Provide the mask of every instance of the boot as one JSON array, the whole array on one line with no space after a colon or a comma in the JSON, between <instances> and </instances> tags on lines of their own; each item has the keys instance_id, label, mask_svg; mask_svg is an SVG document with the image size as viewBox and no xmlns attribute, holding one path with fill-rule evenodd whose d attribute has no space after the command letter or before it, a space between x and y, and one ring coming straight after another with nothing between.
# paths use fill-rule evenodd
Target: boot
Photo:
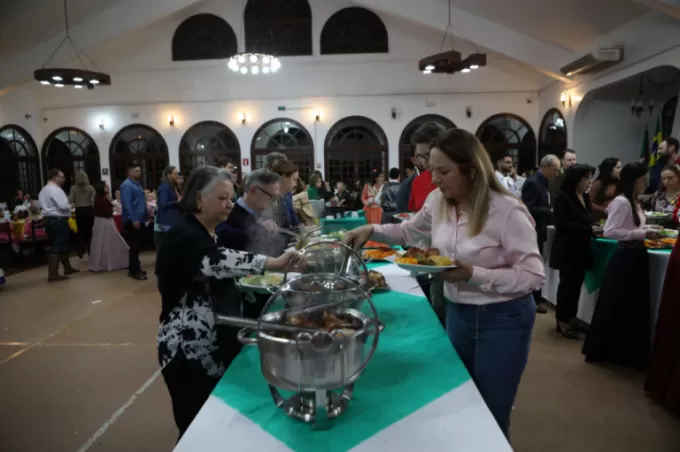
<instances>
[{"instance_id":1,"label":"boot","mask_svg":"<svg viewBox=\"0 0 680 452\"><path fill-rule=\"evenodd\" d=\"M50 254L48 256L48 282L60 281L68 279L67 276L63 276L58 273L59 264L60 260L60 255Z\"/></svg>"},{"instance_id":2,"label":"boot","mask_svg":"<svg viewBox=\"0 0 680 452\"><path fill-rule=\"evenodd\" d=\"M80 270L72 267L69 258L68 253L65 253L59 256L62 264L64 268L64 275L68 275L80 272Z\"/></svg>"}]
</instances>

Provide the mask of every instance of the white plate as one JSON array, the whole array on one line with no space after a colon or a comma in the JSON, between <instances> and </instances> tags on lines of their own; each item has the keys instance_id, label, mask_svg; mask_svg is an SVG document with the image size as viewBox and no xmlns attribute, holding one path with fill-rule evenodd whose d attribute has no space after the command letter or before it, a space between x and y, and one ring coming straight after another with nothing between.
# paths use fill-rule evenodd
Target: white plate
<instances>
[{"instance_id":1,"label":"white plate","mask_svg":"<svg viewBox=\"0 0 680 452\"><path fill-rule=\"evenodd\" d=\"M395 263L401 268L417 274L433 273L437 273L452 269L457 267L456 265L446 266L437 266L419 265L399 263Z\"/></svg>"}]
</instances>

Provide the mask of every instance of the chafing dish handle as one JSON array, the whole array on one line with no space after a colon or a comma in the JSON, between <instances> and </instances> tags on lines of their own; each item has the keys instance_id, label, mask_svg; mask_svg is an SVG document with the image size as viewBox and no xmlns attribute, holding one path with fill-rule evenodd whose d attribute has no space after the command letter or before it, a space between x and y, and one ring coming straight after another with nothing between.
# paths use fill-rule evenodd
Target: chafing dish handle
<instances>
[{"instance_id":1,"label":"chafing dish handle","mask_svg":"<svg viewBox=\"0 0 680 452\"><path fill-rule=\"evenodd\" d=\"M251 337L249 336L256 331L248 328L242 328L237 334L237 340L241 343L245 345L257 345L257 338Z\"/></svg>"}]
</instances>

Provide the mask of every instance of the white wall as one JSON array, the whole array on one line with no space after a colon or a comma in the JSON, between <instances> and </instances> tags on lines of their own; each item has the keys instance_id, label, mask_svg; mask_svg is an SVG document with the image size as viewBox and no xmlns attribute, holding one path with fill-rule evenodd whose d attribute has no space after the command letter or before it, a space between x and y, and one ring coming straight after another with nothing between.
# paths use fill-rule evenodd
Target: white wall
<instances>
[{"instance_id":1,"label":"white wall","mask_svg":"<svg viewBox=\"0 0 680 452\"><path fill-rule=\"evenodd\" d=\"M633 161L639 158L644 127L642 120L633 120L629 113L630 101L637 91L626 90L617 104L613 98L594 105L588 94L598 89L655 68L663 66L672 66L677 68L680 60L680 45L665 51L623 68L616 72L603 75L582 83L576 82L570 85L558 83L539 92L538 111L540 118L551 108L557 108L563 113L567 127L568 145L577 151L580 161L597 166L605 157L618 156L625 161ZM657 96L664 101L676 94L680 89L676 86ZM572 98L572 106L562 106L560 100L562 93ZM656 121L656 115L649 119L650 144ZM676 115L673 135L677 137L680 132L680 118ZM662 102L657 102L658 107L663 107Z\"/></svg>"},{"instance_id":2,"label":"white wall","mask_svg":"<svg viewBox=\"0 0 680 452\"><path fill-rule=\"evenodd\" d=\"M186 18L197 13L212 13L224 18L233 27L242 49L241 3L214 0L120 37L87 53L104 69L112 74L112 86L88 91L39 85L35 82L25 86L42 110L33 119L42 127L30 129L38 145L56 128L71 126L81 128L93 137L99 148L102 169L109 168L109 147L116 132L127 125L135 123L147 124L160 132L168 144L171 164L179 164L178 147L183 134L192 124L207 120L222 122L234 131L240 143L242 156L250 160L251 141L259 126L270 119L285 117L301 122L311 133L315 143L315 158L318 169L324 170L323 146L327 132L336 121L351 115L365 116L377 122L383 129L389 140L389 166L398 166L398 138L409 121L423 114L438 114L449 118L458 126L474 131L490 115L506 112L517 114L529 122L537 134L538 116L535 95L543 76L518 65L510 65L500 61L496 68L491 55L489 66L467 74L425 76L417 68L417 60L439 51L442 33L391 17L383 17L390 38L390 53L386 55L319 56L319 39L323 25L334 12L354 4L348 0L312 0L314 56L282 58L283 68L278 74L266 77L243 76L229 72L224 61L171 62L171 40L176 27ZM456 46L463 54L474 50L457 41ZM247 124L242 125L238 117L242 111L247 114ZM321 122L315 123L312 111L321 111ZM175 116L175 127L168 126L168 115ZM465 111L468 106L473 110L472 118L466 118ZM278 113L280 104L294 110ZM390 118L393 106L398 110L397 119ZM101 121L105 123L105 131L98 129Z\"/></svg>"},{"instance_id":3,"label":"white wall","mask_svg":"<svg viewBox=\"0 0 680 452\"><path fill-rule=\"evenodd\" d=\"M42 132L39 126L41 115L34 94L29 90L19 89L0 91L0 128L6 125L13 124L21 127L28 131L39 147L42 138Z\"/></svg>"},{"instance_id":4,"label":"white wall","mask_svg":"<svg viewBox=\"0 0 680 452\"><path fill-rule=\"evenodd\" d=\"M206 102L125 106L50 108L44 110L45 129L52 130L62 127L76 126L84 130L93 137L100 151L101 168L109 168L109 147L116 132L127 125L135 123L143 123L156 129L166 140L170 153L170 164L179 165L178 147L183 133L195 123L208 120L219 121L231 128L238 138L241 148L242 158L248 158L252 164L250 153L251 143L259 126L272 119L284 117L298 121L308 129L315 143L315 158L317 166L323 173L324 141L329 130L335 122L347 116L362 115L374 120L382 127L388 139L390 166L399 166L398 149L398 140L405 126L413 119L421 115L435 113L447 117L458 126L474 132L485 119L496 113L511 112L519 115L529 121L534 128L537 122L535 103L525 102L530 95L509 93L491 96L486 94L460 94L333 97L252 101ZM240 111L246 113L247 123L242 126L239 116ZM313 111L321 111L321 120L316 124ZM391 119L391 107L397 107L397 119ZM472 118L466 118L465 110L468 105L472 110ZM175 119L174 127L169 126L168 118L171 114ZM276 111L281 104L291 110L283 112ZM98 126L103 119L106 131L101 131ZM308 109L290 109L297 107L312 107ZM247 166L243 170L249 171L251 167Z\"/></svg>"}]
</instances>

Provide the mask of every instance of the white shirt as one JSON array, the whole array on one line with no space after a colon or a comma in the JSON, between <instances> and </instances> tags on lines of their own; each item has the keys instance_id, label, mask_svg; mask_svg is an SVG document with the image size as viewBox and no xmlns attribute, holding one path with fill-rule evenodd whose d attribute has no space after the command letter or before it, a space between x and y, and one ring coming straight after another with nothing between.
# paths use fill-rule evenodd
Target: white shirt
<instances>
[{"instance_id":1,"label":"white shirt","mask_svg":"<svg viewBox=\"0 0 680 452\"><path fill-rule=\"evenodd\" d=\"M500 171L495 171L496 175L498 179L502 186L509 190L511 193L516 195L516 188L514 180L511 177L503 175Z\"/></svg>"},{"instance_id":2,"label":"white shirt","mask_svg":"<svg viewBox=\"0 0 680 452\"><path fill-rule=\"evenodd\" d=\"M39 201L40 207L44 216L49 216L70 217L71 213L71 207L67 195L61 187L52 182L48 182L39 193Z\"/></svg>"},{"instance_id":3,"label":"white shirt","mask_svg":"<svg viewBox=\"0 0 680 452\"><path fill-rule=\"evenodd\" d=\"M379 192L375 199L374 203L379 206L381 205L381 198L383 193L383 189L385 185L384 183L381 187ZM389 183L390 182L400 183L398 179L389 179Z\"/></svg>"}]
</instances>

